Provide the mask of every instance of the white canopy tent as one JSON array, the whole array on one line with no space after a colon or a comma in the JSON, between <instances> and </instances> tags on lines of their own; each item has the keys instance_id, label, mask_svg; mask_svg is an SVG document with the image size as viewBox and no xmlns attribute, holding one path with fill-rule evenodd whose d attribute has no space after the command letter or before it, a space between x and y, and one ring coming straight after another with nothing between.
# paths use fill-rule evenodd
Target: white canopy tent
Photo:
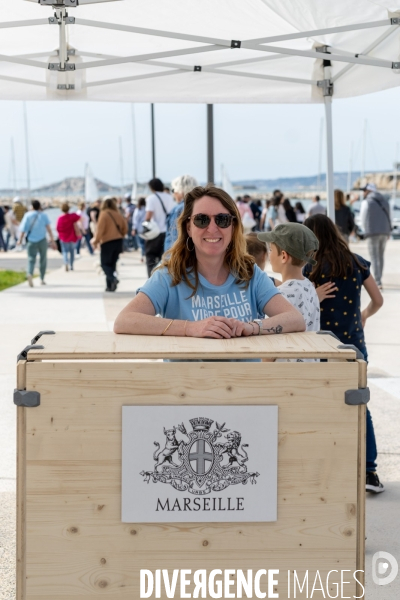
<instances>
[{"instance_id":1,"label":"white canopy tent","mask_svg":"<svg viewBox=\"0 0 400 600\"><path fill-rule=\"evenodd\" d=\"M1 14L0 99L41 100L45 99L138 102L232 103L325 103L326 114L328 211L334 217L331 100L374 92L400 85L400 0L279 0L150 0L146 3L140 0L0 0Z\"/></svg>"}]
</instances>

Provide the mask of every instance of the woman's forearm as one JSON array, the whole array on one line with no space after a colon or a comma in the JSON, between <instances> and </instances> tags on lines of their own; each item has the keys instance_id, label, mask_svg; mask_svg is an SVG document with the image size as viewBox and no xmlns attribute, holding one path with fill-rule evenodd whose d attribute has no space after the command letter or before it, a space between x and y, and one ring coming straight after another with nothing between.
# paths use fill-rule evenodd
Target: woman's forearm
<instances>
[{"instance_id":1,"label":"woman's forearm","mask_svg":"<svg viewBox=\"0 0 400 600\"><path fill-rule=\"evenodd\" d=\"M151 335L158 336L162 335L165 330L165 336L166 335L181 336L185 336L185 321L179 320L173 320L172 324L168 327L173 319L162 318L135 312L126 312L122 311L118 316L114 324L114 332L118 334L145 335Z\"/></svg>"},{"instance_id":2,"label":"woman's forearm","mask_svg":"<svg viewBox=\"0 0 400 600\"><path fill-rule=\"evenodd\" d=\"M262 334L264 335L284 333L299 332L305 331L306 328L304 318L297 310L294 310L289 312L285 312L274 316L264 320L262 326Z\"/></svg>"}]
</instances>

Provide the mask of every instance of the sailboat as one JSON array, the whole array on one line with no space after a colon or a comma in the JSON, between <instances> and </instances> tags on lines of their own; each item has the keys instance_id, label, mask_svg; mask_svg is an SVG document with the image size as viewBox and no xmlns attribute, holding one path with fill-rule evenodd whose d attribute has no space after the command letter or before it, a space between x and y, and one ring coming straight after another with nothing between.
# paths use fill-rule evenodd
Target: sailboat
<instances>
[{"instance_id":1,"label":"sailboat","mask_svg":"<svg viewBox=\"0 0 400 600\"><path fill-rule=\"evenodd\" d=\"M225 169L224 165L221 165L221 179L222 183L221 186L224 191L232 197L230 198L234 198L234 190L228 174L226 169Z\"/></svg>"},{"instance_id":2,"label":"sailboat","mask_svg":"<svg viewBox=\"0 0 400 600\"><path fill-rule=\"evenodd\" d=\"M90 168L88 164L86 164L85 169L85 201L90 204L99 198L99 193L97 185Z\"/></svg>"}]
</instances>

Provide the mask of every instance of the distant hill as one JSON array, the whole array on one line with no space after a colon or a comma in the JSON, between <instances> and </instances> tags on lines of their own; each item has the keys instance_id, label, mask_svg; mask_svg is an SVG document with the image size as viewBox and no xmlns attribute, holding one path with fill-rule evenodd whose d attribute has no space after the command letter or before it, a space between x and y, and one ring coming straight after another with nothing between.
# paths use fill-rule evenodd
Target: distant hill
<instances>
[{"instance_id":1,"label":"distant hill","mask_svg":"<svg viewBox=\"0 0 400 600\"><path fill-rule=\"evenodd\" d=\"M275 189L280 189L285 192L311 192L319 190L323 191L326 186L326 175L322 173L318 181L318 175L303 177L284 177L273 179L233 180L232 184L237 194L243 189L255 192L270 192ZM36 188L31 191L31 196L36 196L40 198L48 198L84 196L85 177L68 177L61 181ZM118 195L132 192L132 184L125 185L122 190L118 187L97 179L96 180L100 195ZM391 189L393 177L391 173L376 172L366 174L364 179L375 182L380 189ZM348 174L344 172L334 173L334 187L346 191ZM360 185L360 172L353 172L351 179L351 185L357 189ZM0 193L0 197L9 198L15 194L12 189L2 189ZM146 193L147 183L138 183L138 190L140 194ZM18 189L16 195L26 196L26 189ZM400 175L398 183L400 186Z\"/></svg>"},{"instance_id":2,"label":"distant hill","mask_svg":"<svg viewBox=\"0 0 400 600\"><path fill-rule=\"evenodd\" d=\"M85 191L85 177L68 177L61 181L36 188L31 191L31 196L46 197L52 197L83 196ZM119 195L131 192L132 188L132 184L126 185L122 189L107 183L98 179L95 179L100 195ZM14 195L14 191L10 189L0 190L0 196L6 197L4 196L10 197ZM25 196L27 191L26 189L19 189L16 193L21 196Z\"/></svg>"},{"instance_id":3,"label":"distant hill","mask_svg":"<svg viewBox=\"0 0 400 600\"><path fill-rule=\"evenodd\" d=\"M83 195L85 190L85 177L69 177L59 182L40 187L32 191L32 193L41 196L46 196ZM101 195L108 195L122 192L120 189L96 178L95 180ZM124 186L123 193L125 193L131 190L132 186Z\"/></svg>"},{"instance_id":4,"label":"distant hill","mask_svg":"<svg viewBox=\"0 0 400 600\"><path fill-rule=\"evenodd\" d=\"M275 189L280 189L287 192L294 191L310 191L320 189L324 189L326 185L326 174L321 174L318 188L318 175L303 177L285 177L274 179L241 180L233 181L233 187L247 189L258 189L268 191L272 191ZM347 186L348 173L334 173L334 187L346 190ZM352 174L351 180L352 184L360 175L359 171Z\"/></svg>"}]
</instances>

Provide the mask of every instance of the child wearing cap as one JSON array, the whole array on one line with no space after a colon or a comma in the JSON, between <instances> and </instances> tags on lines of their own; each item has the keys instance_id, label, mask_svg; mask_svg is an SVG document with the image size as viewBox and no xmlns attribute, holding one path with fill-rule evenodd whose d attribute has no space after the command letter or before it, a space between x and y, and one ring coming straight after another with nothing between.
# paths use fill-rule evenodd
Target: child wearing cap
<instances>
[{"instance_id":1,"label":"child wearing cap","mask_svg":"<svg viewBox=\"0 0 400 600\"><path fill-rule=\"evenodd\" d=\"M320 307L318 297L314 287L308 279L303 276L302 269L308 263L316 266L316 262L313 257L318 249L319 243L313 232L303 225L296 223L278 224L273 231L258 234L258 239L267 242L271 266L274 272L281 274L283 283L278 288L284 296L302 315L305 321L307 331L318 331L320 327ZM306 359L307 363L312 359Z\"/></svg>"}]
</instances>

